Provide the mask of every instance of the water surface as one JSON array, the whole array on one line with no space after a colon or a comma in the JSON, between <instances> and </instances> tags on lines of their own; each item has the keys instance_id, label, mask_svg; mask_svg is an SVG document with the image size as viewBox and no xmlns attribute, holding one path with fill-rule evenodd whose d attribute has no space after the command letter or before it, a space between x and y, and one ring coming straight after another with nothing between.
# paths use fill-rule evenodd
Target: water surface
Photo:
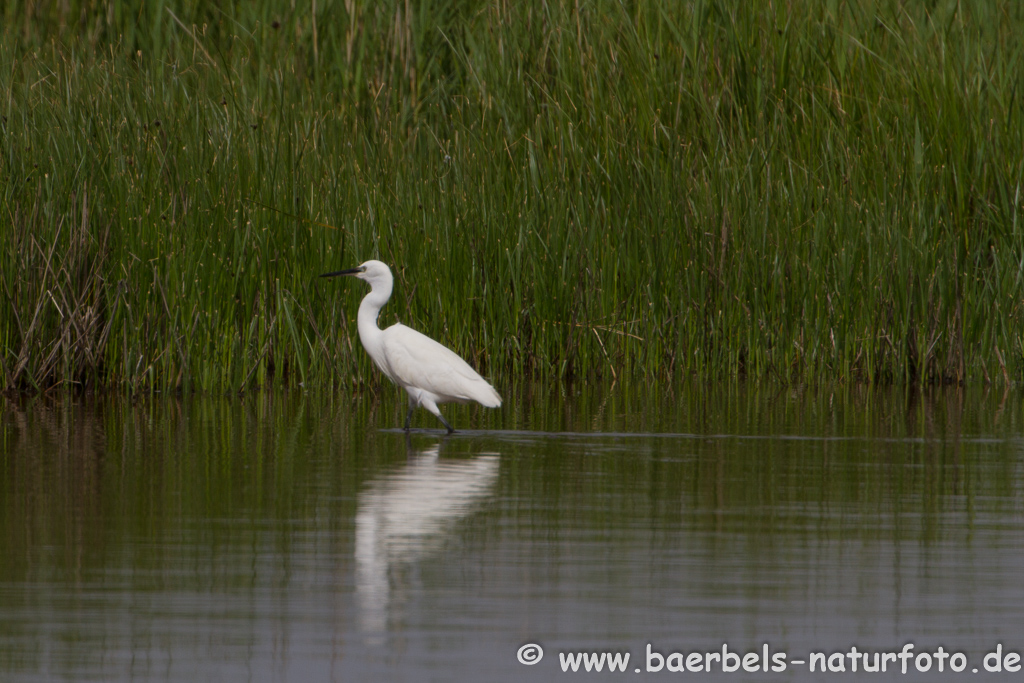
<instances>
[{"instance_id":1,"label":"water surface","mask_svg":"<svg viewBox=\"0 0 1024 683\"><path fill-rule=\"evenodd\" d=\"M913 642L914 652L962 652L968 664L960 679L977 667L983 680L1019 680L1022 673L986 673L981 660L1000 643L1005 653L1024 650L1023 404L1020 393L978 389L909 393L845 388L651 387L525 387L497 413L458 406L445 411L463 432L446 439L425 412L410 437L395 429L403 419L401 396L278 393L239 398L38 400L3 404L0 419L0 681L560 680L566 653L631 653L627 673L574 674L608 680L699 676L648 670L647 647L662 657L698 652L787 653L783 673L726 674L712 661L714 678L818 681L799 660L814 652L894 652ZM517 652L527 644L541 644L545 657L530 667L518 663ZM872 680L903 678L892 665Z\"/></svg>"}]
</instances>

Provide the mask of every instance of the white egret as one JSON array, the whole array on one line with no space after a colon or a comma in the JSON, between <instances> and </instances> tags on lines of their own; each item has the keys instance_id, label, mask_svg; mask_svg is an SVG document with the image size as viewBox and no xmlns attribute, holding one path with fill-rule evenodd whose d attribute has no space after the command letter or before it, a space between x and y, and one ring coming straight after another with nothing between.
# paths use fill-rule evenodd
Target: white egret
<instances>
[{"instance_id":1,"label":"white egret","mask_svg":"<svg viewBox=\"0 0 1024 683\"><path fill-rule=\"evenodd\" d=\"M353 276L366 282L371 286L371 290L363 299L359 307L357 321L360 340L377 367L391 380L406 390L408 397L408 409L404 430L409 431L414 408L421 405L432 413L444 424L449 434L455 431L441 414L438 407L439 403L476 401L487 408L500 407L502 399L495 389L454 352L430 338L400 323L395 324L383 330L378 327L377 320L381 308L388 302L393 290L393 277L388 265L376 260L370 260L357 267L325 274L320 277Z\"/></svg>"}]
</instances>

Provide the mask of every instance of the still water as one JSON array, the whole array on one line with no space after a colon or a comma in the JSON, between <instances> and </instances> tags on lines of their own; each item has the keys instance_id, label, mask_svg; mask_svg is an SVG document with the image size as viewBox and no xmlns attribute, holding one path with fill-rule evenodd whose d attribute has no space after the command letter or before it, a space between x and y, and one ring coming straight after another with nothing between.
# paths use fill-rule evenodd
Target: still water
<instances>
[{"instance_id":1,"label":"still water","mask_svg":"<svg viewBox=\"0 0 1024 683\"><path fill-rule=\"evenodd\" d=\"M405 408L400 395L272 393L241 398L36 400L0 406L0 681L500 681L690 679L745 680L897 680L904 661L914 680L950 679L1021 680L1011 653L1024 652L1024 408L1020 391L973 389L912 393L851 388L649 387L595 386L525 387L499 411L448 406L446 413L463 431L447 439L422 410L410 437L397 430ZM584 659L571 674L573 656L615 654L626 673L586 673ZM886 673L863 674L864 667L887 653Z\"/></svg>"}]
</instances>

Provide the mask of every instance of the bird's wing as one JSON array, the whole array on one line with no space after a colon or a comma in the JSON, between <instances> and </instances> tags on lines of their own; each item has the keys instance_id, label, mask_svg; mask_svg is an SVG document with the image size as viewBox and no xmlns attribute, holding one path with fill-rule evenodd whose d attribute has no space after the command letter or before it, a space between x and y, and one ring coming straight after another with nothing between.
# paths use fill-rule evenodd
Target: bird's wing
<instances>
[{"instance_id":1,"label":"bird's wing","mask_svg":"<svg viewBox=\"0 0 1024 683\"><path fill-rule=\"evenodd\" d=\"M392 377L400 384L425 390L437 396L440 400L457 401L475 400L486 406L495 407L501 404L501 399L491 386L457 354L429 337L399 323L384 330L384 352Z\"/></svg>"}]
</instances>

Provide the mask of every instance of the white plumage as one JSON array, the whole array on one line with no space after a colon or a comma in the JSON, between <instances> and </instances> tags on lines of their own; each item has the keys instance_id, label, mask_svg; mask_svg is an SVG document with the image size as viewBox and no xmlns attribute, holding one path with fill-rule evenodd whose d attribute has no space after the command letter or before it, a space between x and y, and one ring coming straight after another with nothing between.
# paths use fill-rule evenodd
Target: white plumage
<instances>
[{"instance_id":1,"label":"white plumage","mask_svg":"<svg viewBox=\"0 0 1024 683\"><path fill-rule=\"evenodd\" d=\"M406 390L410 401L404 429L409 429L414 408L421 405L439 418L451 434L454 430L441 414L438 405L447 402L461 402L475 401L486 407L499 407L503 401L495 389L454 352L430 338L400 323L382 330L376 325L379 312L389 299L393 289L393 277L387 264L371 259L356 268L326 274L321 277L350 275L366 281L372 289L361 302L357 318L360 340L377 367L394 382Z\"/></svg>"}]
</instances>

